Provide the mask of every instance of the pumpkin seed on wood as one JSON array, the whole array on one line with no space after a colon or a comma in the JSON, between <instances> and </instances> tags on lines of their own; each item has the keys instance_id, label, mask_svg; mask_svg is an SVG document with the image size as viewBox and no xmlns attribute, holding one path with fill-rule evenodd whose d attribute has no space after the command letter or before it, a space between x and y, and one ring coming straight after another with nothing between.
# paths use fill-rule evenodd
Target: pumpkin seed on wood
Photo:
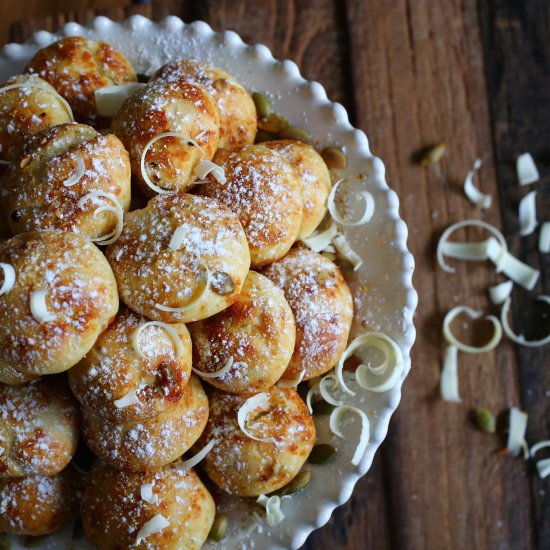
<instances>
[{"instance_id":1,"label":"pumpkin seed on wood","mask_svg":"<svg viewBox=\"0 0 550 550\"><path fill-rule=\"evenodd\" d=\"M255 92L252 94L252 98L256 107L257 114L259 118L268 118L273 112L273 108L270 101L266 95L260 92Z\"/></svg>"},{"instance_id":2,"label":"pumpkin seed on wood","mask_svg":"<svg viewBox=\"0 0 550 550\"><path fill-rule=\"evenodd\" d=\"M209 538L217 542L221 541L226 536L228 525L228 517L224 514L218 514L215 518L209 533Z\"/></svg>"},{"instance_id":3,"label":"pumpkin seed on wood","mask_svg":"<svg viewBox=\"0 0 550 550\"><path fill-rule=\"evenodd\" d=\"M301 128L297 127L289 127L279 132L278 137L281 139L287 139L294 140L306 143L306 144L310 142L310 136L306 131Z\"/></svg>"},{"instance_id":4,"label":"pumpkin seed on wood","mask_svg":"<svg viewBox=\"0 0 550 550\"><path fill-rule=\"evenodd\" d=\"M346 157L343 152L339 149L335 147L328 147L322 150L321 155L326 164L329 169L342 169L346 167L347 163Z\"/></svg>"},{"instance_id":5,"label":"pumpkin seed on wood","mask_svg":"<svg viewBox=\"0 0 550 550\"><path fill-rule=\"evenodd\" d=\"M478 428L482 431L488 433L495 433L496 429L496 420L493 414L487 409L483 407L478 406L473 411L475 422Z\"/></svg>"},{"instance_id":6,"label":"pumpkin seed on wood","mask_svg":"<svg viewBox=\"0 0 550 550\"><path fill-rule=\"evenodd\" d=\"M278 490L273 493L273 495L282 496L294 494L298 492L308 485L311 479L311 471L303 471L296 476L285 486Z\"/></svg>"},{"instance_id":7,"label":"pumpkin seed on wood","mask_svg":"<svg viewBox=\"0 0 550 550\"><path fill-rule=\"evenodd\" d=\"M272 113L269 117L263 118L258 118L258 128L265 131L277 134L287 129L290 125L287 119L281 115L277 113Z\"/></svg>"},{"instance_id":8,"label":"pumpkin seed on wood","mask_svg":"<svg viewBox=\"0 0 550 550\"><path fill-rule=\"evenodd\" d=\"M438 163L446 152L446 143L440 142L424 150L420 158L420 164L424 166L432 165Z\"/></svg>"},{"instance_id":9,"label":"pumpkin seed on wood","mask_svg":"<svg viewBox=\"0 0 550 550\"><path fill-rule=\"evenodd\" d=\"M328 462L333 459L336 453L336 448L329 444L319 444L314 446L307 460L311 464L315 464L319 465L324 464Z\"/></svg>"}]
</instances>

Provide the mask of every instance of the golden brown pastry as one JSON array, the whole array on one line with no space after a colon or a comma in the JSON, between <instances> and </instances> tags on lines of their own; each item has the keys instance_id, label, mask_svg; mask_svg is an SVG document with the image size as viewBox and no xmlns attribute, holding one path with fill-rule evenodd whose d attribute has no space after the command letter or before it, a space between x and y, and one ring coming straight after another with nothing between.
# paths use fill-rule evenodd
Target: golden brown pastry
<instances>
[{"instance_id":1,"label":"golden brown pastry","mask_svg":"<svg viewBox=\"0 0 550 550\"><path fill-rule=\"evenodd\" d=\"M202 159L211 160L218 146L220 122L218 107L204 87L189 82L182 78L167 82L158 80L141 89L126 100L113 119L112 130L121 140L130 154L132 173L141 190L148 196L154 196L155 190L145 181L141 167L142 155L149 141L153 138L167 132L175 132L179 136L164 136L155 141L145 153L144 162L144 169L151 183L160 189L173 192L189 190L195 178L193 171ZM196 145L187 139L192 139Z\"/></svg>"},{"instance_id":2,"label":"golden brown pastry","mask_svg":"<svg viewBox=\"0 0 550 550\"><path fill-rule=\"evenodd\" d=\"M13 477L0 480L0 532L36 536L48 534L58 530L76 517L78 510L78 502L80 483L80 478L76 471L70 466L61 472L52 476L37 475L26 477Z\"/></svg>"},{"instance_id":3,"label":"golden brown pastry","mask_svg":"<svg viewBox=\"0 0 550 550\"><path fill-rule=\"evenodd\" d=\"M133 421L122 421L112 420L84 409L83 414L83 436L89 448L100 458L118 469L133 471L142 471L160 467L176 459L194 444L204 429L208 416L209 407L208 400L200 382L197 377L192 376L183 393L182 397L169 408L152 418Z\"/></svg>"},{"instance_id":4,"label":"golden brown pastry","mask_svg":"<svg viewBox=\"0 0 550 550\"><path fill-rule=\"evenodd\" d=\"M296 379L304 373L303 380L316 377L328 371L336 364L346 347L353 315L353 305L351 293L338 267L326 257L305 248L295 248L283 259L265 268L262 273L277 286L282 289L295 317L296 325L296 339L295 350L289 365L283 376L286 379Z\"/></svg>"},{"instance_id":5,"label":"golden brown pastry","mask_svg":"<svg viewBox=\"0 0 550 550\"><path fill-rule=\"evenodd\" d=\"M241 84L233 77L224 71L205 62L189 59L183 59L178 61L164 65L153 75L152 80L160 79L170 81L182 77L194 84L202 85L216 101L220 115L220 136L219 147L228 149L253 144L257 128L256 109L251 96Z\"/></svg>"},{"instance_id":6,"label":"golden brown pastry","mask_svg":"<svg viewBox=\"0 0 550 550\"><path fill-rule=\"evenodd\" d=\"M232 150L218 150L213 161L224 168L227 181L222 184L209 175L207 183L200 186L199 193L217 200L229 207L238 217L245 231L250 248L252 268L257 268L277 260L285 255L297 238L302 222L303 215L302 184L294 171L280 154L262 145L251 145Z\"/></svg>"},{"instance_id":7,"label":"golden brown pastry","mask_svg":"<svg viewBox=\"0 0 550 550\"><path fill-rule=\"evenodd\" d=\"M167 550L199 550L206 540L215 516L215 505L211 495L193 470L179 471L179 461L152 471L141 473L132 473L118 471L98 461L92 469L81 503L81 515L86 538L100 550L144 550L153 548Z\"/></svg>"},{"instance_id":8,"label":"golden brown pastry","mask_svg":"<svg viewBox=\"0 0 550 550\"><path fill-rule=\"evenodd\" d=\"M201 447L212 439L217 439L217 443L204 460L204 469L208 476L222 489L231 494L242 496L256 496L274 491L284 486L297 474L309 455L315 442L315 426L305 404L294 389L280 387L276 385L267 390L267 403L251 411L247 417L247 429L253 436L271 441L258 441L249 437L240 429L237 419L238 412L247 399L247 396L228 394L214 389L210 396L210 416L205 430L197 446Z\"/></svg>"},{"instance_id":9,"label":"golden brown pastry","mask_svg":"<svg viewBox=\"0 0 550 550\"><path fill-rule=\"evenodd\" d=\"M102 333L94 346L80 362L69 371L69 382L74 393L83 406L102 417L106 416L112 419L135 420L152 417L171 407L182 397L191 372L191 340L185 324L174 324L167 327L153 325L145 318L123 307L112 324Z\"/></svg>"},{"instance_id":10,"label":"golden brown pastry","mask_svg":"<svg viewBox=\"0 0 550 550\"><path fill-rule=\"evenodd\" d=\"M302 184L304 207L303 220L298 237L302 239L311 235L319 225L326 213L327 208L326 202L332 186L330 173L323 159L311 145L295 140L279 140L262 143L267 147L280 153L292 167L298 175Z\"/></svg>"},{"instance_id":11,"label":"golden brown pastry","mask_svg":"<svg viewBox=\"0 0 550 550\"><path fill-rule=\"evenodd\" d=\"M0 296L0 379L4 372L11 373L13 369L26 374L41 375L65 371L78 362L91 348L99 335L106 327L118 310L118 296L115 278L107 261L98 248L83 237L70 232L54 231L22 233L0 244L0 263L9 266L0 272L0 282L4 282L7 268L15 277L12 288Z\"/></svg>"},{"instance_id":12,"label":"golden brown pastry","mask_svg":"<svg viewBox=\"0 0 550 550\"><path fill-rule=\"evenodd\" d=\"M15 75L5 82L2 87L17 84L28 86L0 91L0 159L12 162L22 156L24 146L31 136L52 126L59 124L68 123L72 121L71 113L58 97L54 88L47 82L36 75Z\"/></svg>"},{"instance_id":13,"label":"golden brown pastry","mask_svg":"<svg viewBox=\"0 0 550 550\"><path fill-rule=\"evenodd\" d=\"M82 37L76 36L64 38L38 51L25 68L25 73L36 74L51 84L70 104L77 121L91 124L103 122L97 114L94 91L107 86L123 84L137 81L136 75L127 58L120 52L107 43Z\"/></svg>"},{"instance_id":14,"label":"golden brown pastry","mask_svg":"<svg viewBox=\"0 0 550 550\"><path fill-rule=\"evenodd\" d=\"M58 229L76 232L96 241L116 231L119 220L112 211L97 211L102 207L119 207L119 211L128 210L130 202L130 166L127 152L118 138L112 134L102 135L89 126L74 123L55 126L36 135L25 147L25 155L9 166L2 184L2 205L9 218L10 227L14 234L35 230Z\"/></svg>"},{"instance_id":15,"label":"golden brown pastry","mask_svg":"<svg viewBox=\"0 0 550 550\"><path fill-rule=\"evenodd\" d=\"M231 368L220 377L205 377L206 381L223 390L233 393L247 393L265 390L271 386L281 377L287 366L293 353L295 340L295 326L293 314L281 290L265 277L250 270L237 301L227 309L209 318L188 325L193 343L193 365L195 369L210 374L221 369L231 360Z\"/></svg>"},{"instance_id":16,"label":"golden brown pastry","mask_svg":"<svg viewBox=\"0 0 550 550\"><path fill-rule=\"evenodd\" d=\"M244 232L236 216L226 207L211 199L182 193L158 196L151 200L145 209L134 211L127 215L121 237L107 249L107 256L117 279L121 300L135 311L152 319L168 322L188 322L208 317L226 308L234 302L240 292L250 265L249 251Z\"/></svg>"},{"instance_id":17,"label":"golden brown pastry","mask_svg":"<svg viewBox=\"0 0 550 550\"><path fill-rule=\"evenodd\" d=\"M54 475L65 468L75 453L78 444L80 416L76 402L71 393L65 378L57 376L15 387L0 384L0 478L15 476L38 475Z\"/></svg>"}]
</instances>

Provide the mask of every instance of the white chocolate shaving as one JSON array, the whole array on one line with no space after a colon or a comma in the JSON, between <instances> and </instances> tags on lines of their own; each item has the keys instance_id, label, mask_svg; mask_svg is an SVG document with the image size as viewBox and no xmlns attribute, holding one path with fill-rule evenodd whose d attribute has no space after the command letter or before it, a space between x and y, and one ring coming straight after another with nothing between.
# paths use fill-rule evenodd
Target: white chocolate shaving
<instances>
[{"instance_id":1,"label":"white chocolate shaving","mask_svg":"<svg viewBox=\"0 0 550 550\"><path fill-rule=\"evenodd\" d=\"M178 226L174 232L168 245L170 249L175 250L180 250L181 246L182 246L183 242L188 235L188 229L184 226Z\"/></svg>"},{"instance_id":2,"label":"white chocolate shaving","mask_svg":"<svg viewBox=\"0 0 550 550\"><path fill-rule=\"evenodd\" d=\"M95 209L93 216L95 217L104 212L110 212L116 215L117 220L115 229L111 232L101 237L93 238L89 239L93 242L96 242L101 245L108 245L118 240L123 230L124 216L124 212L117 199L114 194L95 189L94 189L79 199L76 206L82 210L88 200L103 198L110 200L115 205L102 205Z\"/></svg>"},{"instance_id":3,"label":"white chocolate shaving","mask_svg":"<svg viewBox=\"0 0 550 550\"><path fill-rule=\"evenodd\" d=\"M452 321L459 315L463 313L467 314L471 319L477 319L482 316L482 312L474 310L466 306L456 306L449 311L444 318L443 327L443 333L446 340L451 346L455 346L458 350L467 353L478 353L491 351L498 345L502 337L502 329L501 324L496 316L489 315L484 318L491 322L494 328L493 335L487 344L478 347L465 344L459 341L453 334L450 328Z\"/></svg>"},{"instance_id":4,"label":"white chocolate shaving","mask_svg":"<svg viewBox=\"0 0 550 550\"><path fill-rule=\"evenodd\" d=\"M550 458L546 458L548 459L543 459L536 462L536 467L540 478L543 479L550 475Z\"/></svg>"},{"instance_id":5,"label":"white chocolate shaving","mask_svg":"<svg viewBox=\"0 0 550 550\"><path fill-rule=\"evenodd\" d=\"M529 452L527 444L525 440L525 436L527 425L528 415L515 407L510 408L509 429L507 443L507 449L510 455L517 457L523 451L525 458L528 458Z\"/></svg>"},{"instance_id":6,"label":"white chocolate shaving","mask_svg":"<svg viewBox=\"0 0 550 550\"><path fill-rule=\"evenodd\" d=\"M142 500L151 504L157 504L157 499L153 492L154 483L150 483L142 484L140 488L140 495Z\"/></svg>"},{"instance_id":7,"label":"white chocolate shaving","mask_svg":"<svg viewBox=\"0 0 550 550\"><path fill-rule=\"evenodd\" d=\"M370 347L375 348L382 352L383 356L382 362L378 365L366 364L360 364L356 370L356 380L359 386L367 390L379 393L387 391L395 386L403 370L404 365L403 356L401 350L393 340L384 334L372 332L361 336L363 347Z\"/></svg>"},{"instance_id":8,"label":"white chocolate shaving","mask_svg":"<svg viewBox=\"0 0 550 550\"><path fill-rule=\"evenodd\" d=\"M505 282L489 287L489 295L492 303L496 305L500 305L510 296L513 289L513 281L505 281Z\"/></svg>"},{"instance_id":9,"label":"white chocolate shaving","mask_svg":"<svg viewBox=\"0 0 550 550\"><path fill-rule=\"evenodd\" d=\"M148 327L158 327L163 329L166 331L175 347L176 353L176 357L181 357L184 352L183 344L178 333L174 327L167 323L156 321L148 321L150 322L141 323L133 333L132 340L133 347L135 351L142 359L147 360L148 358L143 352L140 345L140 337L143 331Z\"/></svg>"},{"instance_id":10,"label":"white chocolate shaving","mask_svg":"<svg viewBox=\"0 0 550 550\"><path fill-rule=\"evenodd\" d=\"M359 336L352 341L342 355L335 368L335 373L340 386L342 390L351 395L356 395L347 385L344 380L343 371L344 363L348 358L356 353L358 349L373 347L378 349L384 353L384 360L382 364L374 367L370 366L360 365L356 371L356 375L358 384L365 389L376 392L383 392L393 387L399 378L403 369L403 358L400 348L388 337L382 333L374 332L370 332ZM372 376L384 376L379 382L375 383Z\"/></svg>"},{"instance_id":11,"label":"white chocolate shaving","mask_svg":"<svg viewBox=\"0 0 550 550\"><path fill-rule=\"evenodd\" d=\"M135 389L130 391L121 398L114 401L114 405L118 408L125 408L136 404L140 404L140 401L137 395L137 390Z\"/></svg>"},{"instance_id":12,"label":"white chocolate shaving","mask_svg":"<svg viewBox=\"0 0 550 550\"><path fill-rule=\"evenodd\" d=\"M443 368L440 377L440 391L442 399L446 401L459 403L462 401L459 394L458 369L458 349L454 346L451 345L446 348L443 364Z\"/></svg>"},{"instance_id":13,"label":"white chocolate shaving","mask_svg":"<svg viewBox=\"0 0 550 550\"><path fill-rule=\"evenodd\" d=\"M161 532L166 528L170 526L170 522L161 514L157 514L143 525L138 532L135 544L138 545L140 544L142 540L154 534Z\"/></svg>"},{"instance_id":14,"label":"white chocolate shaving","mask_svg":"<svg viewBox=\"0 0 550 550\"><path fill-rule=\"evenodd\" d=\"M302 239L302 242L309 248L315 252L320 252L326 249L331 243L334 237L338 234L338 230L335 224L331 223L329 227L325 230L321 232L317 232L309 237Z\"/></svg>"},{"instance_id":15,"label":"white chocolate shaving","mask_svg":"<svg viewBox=\"0 0 550 550\"><path fill-rule=\"evenodd\" d=\"M206 272L206 276L203 280L203 284L201 285L200 290L196 292L184 306L178 307L173 307L167 306L157 303L156 302L155 307L161 311L165 312L182 313L187 311L192 307L196 306L197 302L205 297L209 288L211 280L211 272L207 267L203 267Z\"/></svg>"},{"instance_id":16,"label":"white chocolate shaving","mask_svg":"<svg viewBox=\"0 0 550 550\"><path fill-rule=\"evenodd\" d=\"M516 169L518 178L520 185L525 185L529 184L534 183L539 180L539 173L537 169L532 156L528 153L524 153L517 158L516 165Z\"/></svg>"},{"instance_id":17,"label":"white chocolate shaving","mask_svg":"<svg viewBox=\"0 0 550 550\"><path fill-rule=\"evenodd\" d=\"M85 167L83 159L79 156L76 156L76 162L77 166L73 174L67 179L62 183L66 187L70 187L78 183L81 179L85 171Z\"/></svg>"},{"instance_id":18,"label":"white chocolate shaving","mask_svg":"<svg viewBox=\"0 0 550 550\"><path fill-rule=\"evenodd\" d=\"M285 517L283 513L280 508L281 504L281 499L279 496L275 495L268 497L262 493L257 499L257 503L261 505L265 508L266 512L266 518L268 525L273 526L278 524L282 522Z\"/></svg>"},{"instance_id":19,"label":"white chocolate shaving","mask_svg":"<svg viewBox=\"0 0 550 550\"><path fill-rule=\"evenodd\" d=\"M515 282L527 289L532 290L539 278L540 272L517 259L512 255L495 239L491 237L488 241L487 252L488 257L495 265L498 272L502 272Z\"/></svg>"},{"instance_id":20,"label":"white chocolate shaving","mask_svg":"<svg viewBox=\"0 0 550 550\"><path fill-rule=\"evenodd\" d=\"M481 165L481 159L476 159L466 177L464 183L464 191L470 202L483 209L489 209L492 203L492 199L491 195L482 193L475 185L473 180L476 173L479 169Z\"/></svg>"},{"instance_id":21,"label":"white chocolate shaving","mask_svg":"<svg viewBox=\"0 0 550 550\"><path fill-rule=\"evenodd\" d=\"M44 323L53 321L56 317L55 315L49 313L48 311L46 302L47 290L40 290L31 292L30 299L30 304L31 312L35 320L40 323Z\"/></svg>"},{"instance_id":22,"label":"white chocolate shaving","mask_svg":"<svg viewBox=\"0 0 550 550\"><path fill-rule=\"evenodd\" d=\"M544 222L541 226L539 235L538 248L541 253L546 253L550 252L550 222Z\"/></svg>"},{"instance_id":23,"label":"white chocolate shaving","mask_svg":"<svg viewBox=\"0 0 550 550\"><path fill-rule=\"evenodd\" d=\"M212 372L205 372L192 367L192 371L201 377L207 379L221 378L228 372L230 371L234 363L234 358L230 357L222 368L216 371Z\"/></svg>"},{"instance_id":24,"label":"white chocolate shaving","mask_svg":"<svg viewBox=\"0 0 550 550\"><path fill-rule=\"evenodd\" d=\"M0 88L0 93L6 92L13 89L23 89L28 88L41 90L55 97L63 106L66 110L70 117L71 121L74 121L74 117L70 106L68 102L59 94L55 90L51 88L47 88L43 85L36 83L17 83L9 85Z\"/></svg>"},{"instance_id":25,"label":"white chocolate shaving","mask_svg":"<svg viewBox=\"0 0 550 550\"><path fill-rule=\"evenodd\" d=\"M202 461L211 451L218 442L218 439L211 439L206 446L192 457L182 463L177 465L177 471L184 472L194 467Z\"/></svg>"},{"instance_id":26,"label":"white chocolate shaving","mask_svg":"<svg viewBox=\"0 0 550 550\"><path fill-rule=\"evenodd\" d=\"M493 226L485 222L471 219L473 220L466 220L453 224L446 229L439 240L437 248L437 259L440 266L443 270L453 274L456 269L445 262L445 256L453 257L459 259L474 261L481 261L488 258L487 247L488 249L488 240L472 243L461 243L447 242L452 233L459 229L467 227L480 227L487 230L494 235L500 244L503 250L507 251L507 246L504 237L500 231Z\"/></svg>"},{"instance_id":27,"label":"white chocolate shaving","mask_svg":"<svg viewBox=\"0 0 550 550\"><path fill-rule=\"evenodd\" d=\"M340 257L350 262L354 267L354 271L356 271L364 264L363 260L351 247L345 235L338 235L333 239L333 243Z\"/></svg>"},{"instance_id":28,"label":"white chocolate shaving","mask_svg":"<svg viewBox=\"0 0 550 550\"><path fill-rule=\"evenodd\" d=\"M197 165L194 169L194 173L200 180L204 180L210 173L220 184L226 184L226 179L225 172L224 168L207 159L202 159Z\"/></svg>"},{"instance_id":29,"label":"white chocolate shaving","mask_svg":"<svg viewBox=\"0 0 550 550\"><path fill-rule=\"evenodd\" d=\"M183 134L176 132L165 132L155 136L149 140L142 151L140 163L142 177L145 182L151 189L160 194L171 194L177 191L166 190L160 187L151 181L147 173L145 162L147 152L155 142L166 137L176 137L189 143L198 148L205 157L206 153L202 147L193 139Z\"/></svg>"},{"instance_id":30,"label":"white chocolate shaving","mask_svg":"<svg viewBox=\"0 0 550 550\"><path fill-rule=\"evenodd\" d=\"M501 321L504 332L511 340L520 345L528 347L540 347L550 343L550 333L545 338L538 340L526 340L524 336L515 333L510 326L508 319L508 315L511 303L511 299L509 296L502 306L501 315ZM550 296L541 295L536 298L549 304L550 304Z\"/></svg>"},{"instance_id":31,"label":"white chocolate shaving","mask_svg":"<svg viewBox=\"0 0 550 550\"><path fill-rule=\"evenodd\" d=\"M0 288L0 296L7 293L12 289L15 284L16 279L16 275L13 266L7 263L0 263L0 270L2 270L4 279L2 286Z\"/></svg>"},{"instance_id":32,"label":"white chocolate shaving","mask_svg":"<svg viewBox=\"0 0 550 550\"><path fill-rule=\"evenodd\" d=\"M322 378L319 382L319 392L321 396L325 401L334 406L340 406L344 405L343 401L332 396L329 390L328 386L331 385L333 390L339 387L339 383L335 375L329 374Z\"/></svg>"},{"instance_id":33,"label":"white chocolate shaving","mask_svg":"<svg viewBox=\"0 0 550 550\"><path fill-rule=\"evenodd\" d=\"M247 426L247 419L249 414L254 410L258 408L263 407L269 402L269 395L265 392L261 392L247 399L240 408L237 416L238 424L242 432L250 438L257 441L262 442L276 443L275 439L271 438L259 438L250 433Z\"/></svg>"},{"instance_id":34,"label":"white chocolate shaving","mask_svg":"<svg viewBox=\"0 0 550 550\"><path fill-rule=\"evenodd\" d=\"M106 86L95 91L94 93L97 112L100 116L108 117L112 117L117 113L124 102L137 91L146 86L146 84L142 83L133 82L119 85Z\"/></svg>"},{"instance_id":35,"label":"white chocolate shaving","mask_svg":"<svg viewBox=\"0 0 550 550\"><path fill-rule=\"evenodd\" d=\"M336 205L336 196L337 190L344 179L340 179L334 185L328 197L327 202L328 209L330 214L335 221L341 225L346 226L359 226L368 223L371 219L375 210L375 203L373 195L367 191L360 191L357 196L361 197L364 202L365 209L362 215L358 220L352 221L340 215Z\"/></svg>"},{"instance_id":36,"label":"white chocolate shaving","mask_svg":"<svg viewBox=\"0 0 550 550\"><path fill-rule=\"evenodd\" d=\"M305 375L305 369L300 372L296 378L292 379L280 379L277 383L278 387L291 388L296 388L302 381Z\"/></svg>"},{"instance_id":37,"label":"white chocolate shaving","mask_svg":"<svg viewBox=\"0 0 550 550\"><path fill-rule=\"evenodd\" d=\"M343 405L335 408L330 415L329 425L332 432L337 436L343 439L346 439L339 426L341 422L342 416L346 413L352 413L358 415L361 421L361 435L355 452L351 461L353 465L357 466L361 461L365 453L370 437L370 423L365 412L355 407L347 405Z\"/></svg>"},{"instance_id":38,"label":"white chocolate shaving","mask_svg":"<svg viewBox=\"0 0 550 550\"><path fill-rule=\"evenodd\" d=\"M536 209L536 191L532 191L524 196L519 203L519 212L520 234L522 236L530 235L535 229L538 224Z\"/></svg>"},{"instance_id":39,"label":"white chocolate shaving","mask_svg":"<svg viewBox=\"0 0 550 550\"><path fill-rule=\"evenodd\" d=\"M550 440L543 440L545 441L541 441L534 445L530 448L530 457L534 457L536 453L544 448L550 447Z\"/></svg>"},{"instance_id":40,"label":"white chocolate shaving","mask_svg":"<svg viewBox=\"0 0 550 550\"><path fill-rule=\"evenodd\" d=\"M311 415L313 413L312 404L312 399L314 395L318 395L320 392L320 382L316 382L313 386L310 387L306 396L306 404L308 409Z\"/></svg>"}]
</instances>

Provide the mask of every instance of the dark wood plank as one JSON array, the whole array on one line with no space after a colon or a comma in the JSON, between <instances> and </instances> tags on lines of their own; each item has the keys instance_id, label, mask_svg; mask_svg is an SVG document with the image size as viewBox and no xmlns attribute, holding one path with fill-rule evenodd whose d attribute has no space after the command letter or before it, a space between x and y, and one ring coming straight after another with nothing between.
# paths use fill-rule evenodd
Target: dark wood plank
<instances>
[{"instance_id":1,"label":"dark wood plank","mask_svg":"<svg viewBox=\"0 0 550 550\"><path fill-rule=\"evenodd\" d=\"M485 70L490 102L497 173L501 195L507 198L501 202L502 225L507 239L523 260L541 269L542 277L534 292L548 294L550 279L550 256L540 254L537 247L538 231L527 237L519 237L517 207L520 198L533 188L538 191L537 204L539 219L550 219L550 161L548 145L550 138L550 103L547 96L550 83L550 54L547 41L550 36L550 3L542 1L520 3L500 0L480 1L481 34L485 55ZM550 437L550 376L548 347L536 349L521 347L516 350L519 367L518 371L522 401L529 415L528 440L533 442ZM547 482L531 476L537 548L550 548L550 495ZM522 327L534 336L549 332L550 317L546 308L546 323L533 314L532 294L518 292L513 301L513 320L516 327ZM529 150L536 160L543 178L533 187L519 188L515 171L515 157Z\"/></svg>"},{"instance_id":2,"label":"dark wood plank","mask_svg":"<svg viewBox=\"0 0 550 550\"><path fill-rule=\"evenodd\" d=\"M440 333L443 313L459 303L488 311L486 288L498 280L490 267L462 262L454 276L435 268L434 244L441 231L452 222L473 217L501 225L498 204L487 212L479 212L464 197L459 187L473 159L479 156L485 161L480 176L482 190L497 195L492 139L478 25L476 1L420 0L390 0L367 4L348 0L348 8L358 124L368 132L374 152L385 159L389 182L401 196L401 209L411 231L410 245L417 262L415 282L421 298L417 317L418 343L413 352L413 370L404 387L403 402L390 427L385 465L388 469L393 548L531 548L535 537L531 517L531 496L526 464L522 460L504 459L494 453L502 442L472 429L467 419L468 409L480 403L496 412L513 405L521 405L514 348L505 342L493 353L460 357L461 405L445 403L438 398L437 387L444 343ZM442 140L448 144L449 152L440 165L422 169L411 161L411 154L426 145Z\"/></svg>"}]
</instances>

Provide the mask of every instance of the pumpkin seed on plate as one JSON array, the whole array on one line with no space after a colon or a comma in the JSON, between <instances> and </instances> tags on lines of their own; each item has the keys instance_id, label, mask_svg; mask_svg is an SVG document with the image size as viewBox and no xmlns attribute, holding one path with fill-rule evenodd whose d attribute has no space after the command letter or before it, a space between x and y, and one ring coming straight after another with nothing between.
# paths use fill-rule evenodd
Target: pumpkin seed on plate
<instances>
[{"instance_id":1,"label":"pumpkin seed on plate","mask_svg":"<svg viewBox=\"0 0 550 550\"><path fill-rule=\"evenodd\" d=\"M487 409L479 406L474 409L474 417L476 424L481 431L488 433L495 433L496 429L496 420L493 414Z\"/></svg>"},{"instance_id":2,"label":"pumpkin seed on plate","mask_svg":"<svg viewBox=\"0 0 550 550\"><path fill-rule=\"evenodd\" d=\"M260 92L255 92L252 94L252 98L256 107L257 114L259 118L267 118L273 113L273 109L270 101L266 95Z\"/></svg>"},{"instance_id":3,"label":"pumpkin seed on plate","mask_svg":"<svg viewBox=\"0 0 550 550\"><path fill-rule=\"evenodd\" d=\"M0 550L11 550L12 546L11 541L8 534L0 534Z\"/></svg>"},{"instance_id":4,"label":"pumpkin seed on plate","mask_svg":"<svg viewBox=\"0 0 550 550\"><path fill-rule=\"evenodd\" d=\"M290 127L289 123L287 119L281 115L277 113L272 113L269 117L263 118L258 118L258 128L261 130L277 134Z\"/></svg>"},{"instance_id":5,"label":"pumpkin seed on plate","mask_svg":"<svg viewBox=\"0 0 550 550\"><path fill-rule=\"evenodd\" d=\"M329 169L342 169L346 167L347 161L345 156L343 152L339 149L335 147L328 147L322 150L321 155L326 164Z\"/></svg>"},{"instance_id":6,"label":"pumpkin seed on plate","mask_svg":"<svg viewBox=\"0 0 550 550\"><path fill-rule=\"evenodd\" d=\"M221 541L226 536L228 525L228 517L224 514L218 514L215 518L208 536L211 539L217 542Z\"/></svg>"},{"instance_id":7,"label":"pumpkin seed on plate","mask_svg":"<svg viewBox=\"0 0 550 550\"><path fill-rule=\"evenodd\" d=\"M277 139L277 135L273 133L268 132L261 130L259 130L256 135L255 138L255 143L260 143L268 141L272 141Z\"/></svg>"},{"instance_id":8,"label":"pumpkin seed on plate","mask_svg":"<svg viewBox=\"0 0 550 550\"><path fill-rule=\"evenodd\" d=\"M280 489L274 492L273 494L278 496L282 496L294 494L298 492L308 485L311 479L311 471L303 471L296 476L286 485Z\"/></svg>"},{"instance_id":9,"label":"pumpkin seed on plate","mask_svg":"<svg viewBox=\"0 0 550 550\"><path fill-rule=\"evenodd\" d=\"M27 535L24 540L23 546L26 548L37 548L41 546L45 541L46 539L46 535L37 536L33 536Z\"/></svg>"},{"instance_id":10,"label":"pumpkin seed on plate","mask_svg":"<svg viewBox=\"0 0 550 550\"><path fill-rule=\"evenodd\" d=\"M329 414L333 411L335 407L331 404L324 400L320 400L312 403L312 407L313 415L324 415Z\"/></svg>"},{"instance_id":11,"label":"pumpkin seed on plate","mask_svg":"<svg viewBox=\"0 0 550 550\"><path fill-rule=\"evenodd\" d=\"M314 446L307 460L311 464L315 464L319 465L324 464L330 461L334 457L336 453L336 448L329 444L319 444Z\"/></svg>"},{"instance_id":12,"label":"pumpkin seed on plate","mask_svg":"<svg viewBox=\"0 0 550 550\"><path fill-rule=\"evenodd\" d=\"M310 142L310 136L306 131L301 128L297 127L289 127L279 132L278 137L281 139L287 139L299 141L306 143L306 144Z\"/></svg>"}]
</instances>

